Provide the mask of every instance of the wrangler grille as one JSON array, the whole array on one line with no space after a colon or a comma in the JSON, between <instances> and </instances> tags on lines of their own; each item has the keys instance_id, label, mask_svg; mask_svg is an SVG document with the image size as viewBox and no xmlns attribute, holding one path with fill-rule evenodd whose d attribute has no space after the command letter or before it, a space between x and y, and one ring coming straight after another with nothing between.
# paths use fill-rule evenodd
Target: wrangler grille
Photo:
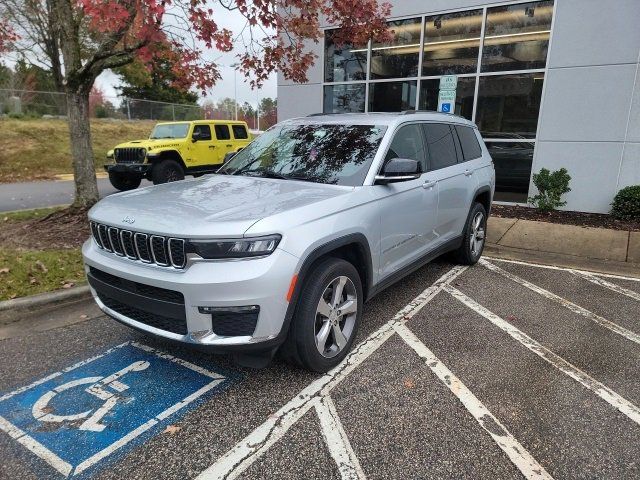
<instances>
[{"instance_id":1,"label":"wrangler grille","mask_svg":"<svg viewBox=\"0 0 640 480\"><path fill-rule=\"evenodd\" d=\"M130 147L125 148L116 148L114 151L114 156L116 163L143 163L146 153L144 148Z\"/></svg>"},{"instance_id":2,"label":"wrangler grille","mask_svg":"<svg viewBox=\"0 0 640 480\"><path fill-rule=\"evenodd\" d=\"M121 257L125 257L131 260L136 260L161 266L182 269L186 264L185 240L181 239L135 232L101 224L91 221L91 230L93 239L98 247Z\"/></svg>"}]
</instances>

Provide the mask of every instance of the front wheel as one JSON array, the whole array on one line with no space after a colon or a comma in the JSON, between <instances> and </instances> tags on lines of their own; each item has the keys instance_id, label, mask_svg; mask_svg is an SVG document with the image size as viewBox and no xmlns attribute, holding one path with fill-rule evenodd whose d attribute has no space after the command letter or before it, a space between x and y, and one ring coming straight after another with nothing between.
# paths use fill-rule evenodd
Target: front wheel
<instances>
[{"instance_id":1,"label":"front wheel","mask_svg":"<svg viewBox=\"0 0 640 480\"><path fill-rule=\"evenodd\" d=\"M134 176L128 175L124 173L118 172L109 172L109 179L112 186L118 190L122 191L126 191L136 189L141 183L141 178Z\"/></svg>"},{"instance_id":2,"label":"front wheel","mask_svg":"<svg viewBox=\"0 0 640 480\"><path fill-rule=\"evenodd\" d=\"M464 265L472 265L478 262L482 254L485 244L487 224L487 214L483 205L479 203L475 203L472 208L468 216L463 233L463 238L462 245L455 251L454 255L457 262Z\"/></svg>"},{"instance_id":3,"label":"front wheel","mask_svg":"<svg viewBox=\"0 0 640 480\"><path fill-rule=\"evenodd\" d=\"M177 181L184 179L184 172L180 164L174 160L164 160L153 165L152 174L152 178L154 185Z\"/></svg>"},{"instance_id":4,"label":"front wheel","mask_svg":"<svg viewBox=\"0 0 640 480\"><path fill-rule=\"evenodd\" d=\"M356 336L362 314L363 294L361 280L357 271L351 263L337 258L327 258L315 266L302 289L286 342L282 347L284 356L305 369L322 373L329 371L343 360L351 349Z\"/></svg>"}]
</instances>

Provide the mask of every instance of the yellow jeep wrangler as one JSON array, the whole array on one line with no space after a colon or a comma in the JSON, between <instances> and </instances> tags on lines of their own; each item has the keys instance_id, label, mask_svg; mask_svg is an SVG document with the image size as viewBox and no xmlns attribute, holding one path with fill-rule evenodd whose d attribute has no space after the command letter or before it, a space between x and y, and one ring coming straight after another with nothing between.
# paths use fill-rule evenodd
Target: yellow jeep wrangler
<instances>
[{"instance_id":1,"label":"yellow jeep wrangler","mask_svg":"<svg viewBox=\"0 0 640 480\"><path fill-rule=\"evenodd\" d=\"M148 140L137 140L117 145L114 149L107 153L107 158L115 162L104 166L109 175L110 182L118 190L130 190L138 187L144 177L157 184L181 180L187 175L199 176L208 173L214 173L227 158L248 145L252 138L245 122L220 120L203 120L197 121L160 123L155 126Z\"/></svg>"}]
</instances>

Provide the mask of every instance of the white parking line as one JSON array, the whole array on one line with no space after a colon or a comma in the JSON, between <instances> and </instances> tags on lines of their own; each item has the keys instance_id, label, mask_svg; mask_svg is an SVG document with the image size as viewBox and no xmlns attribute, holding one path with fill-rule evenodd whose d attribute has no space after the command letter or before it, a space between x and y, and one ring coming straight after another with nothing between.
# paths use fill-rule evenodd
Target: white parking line
<instances>
[{"instance_id":1,"label":"white parking line","mask_svg":"<svg viewBox=\"0 0 640 480\"><path fill-rule=\"evenodd\" d=\"M623 280L629 281L640 282L640 278L621 275L596 272L587 272L583 270L580 270L567 267L563 267L552 265L548 265L528 262L494 257L484 255L483 258L499 262L533 267L560 271L573 272L575 271L582 272L599 277Z\"/></svg>"},{"instance_id":2,"label":"white parking line","mask_svg":"<svg viewBox=\"0 0 640 480\"><path fill-rule=\"evenodd\" d=\"M607 281L590 273L585 272L576 270L570 272L577 276L593 283L600 286L611 290L617 293L624 295L637 301L640 301L640 293L627 289L621 286Z\"/></svg>"},{"instance_id":3,"label":"white parking line","mask_svg":"<svg viewBox=\"0 0 640 480\"><path fill-rule=\"evenodd\" d=\"M489 269L504 276L517 283L561 305L574 312L583 316L608 329L640 345L640 335L627 329L596 314L559 296L525 280L481 258L479 263Z\"/></svg>"},{"instance_id":4,"label":"white parking line","mask_svg":"<svg viewBox=\"0 0 640 480\"><path fill-rule=\"evenodd\" d=\"M388 322L355 347L342 363L307 386L267 420L199 475L197 479L234 479L252 464L286 433L288 429L312 407L319 397L326 395L357 367L372 354L394 334L393 326L398 323L404 323L416 314L441 291L444 285L449 283L465 271L467 267L458 266L451 269L402 309Z\"/></svg>"},{"instance_id":5,"label":"white parking line","mask_svg":"<svg viewBox=\"0 0 640 480\"><path fill-rule=\"evenodd\" d=\"M422 358L431 370L449 389L470 413L527 479L553 479L537 461L500 422L472 392L441 362L439 358L404 325L397 325L393 327L400 337Z\"/></svg>"},{"instance_id":6,"label":"white parking line","mask_svg":"<svg viewBox=\"0 0 640 480\"><path fill-rule=\"evenodd\" d=\"M352 447L345 431L339 418L335 405L330 396L325 396L315 403L315 406L320 422L322 433L330 453L337 465L340 473L343 480L364 480L366 477Z\"/></svg>"},{"instance_id":7,"label":"white parking line","mask_svg":"<svg viewBox=\"0 0 640 480\"><path fill-rule=\"evenodd\" d=\"M458 290L446 284L443 289L466 306L488 320L531 351L597 395L640 426L640 409L636 406L583 371L551 351L505 320L501 318Z\"/></svg>"}]
</instances>

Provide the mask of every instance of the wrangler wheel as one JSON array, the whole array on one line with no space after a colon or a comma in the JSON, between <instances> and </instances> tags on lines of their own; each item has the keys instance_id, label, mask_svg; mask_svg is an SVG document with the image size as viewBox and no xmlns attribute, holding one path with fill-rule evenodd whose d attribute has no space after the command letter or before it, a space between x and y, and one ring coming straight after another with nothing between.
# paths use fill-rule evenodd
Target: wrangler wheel
<instances>
[{"instance_id":1,"label":"wrangler wheel","mask_svg":"<svg viewBox=\"0 0 640 480\"><path fill-rule=\"evenodd\" d=\"M184 172L180 164L176 161L167 159L155 164L152 170L152 178L154 185L171 182L182 180L184 179Z\"/></svg>"}]
</instances>

